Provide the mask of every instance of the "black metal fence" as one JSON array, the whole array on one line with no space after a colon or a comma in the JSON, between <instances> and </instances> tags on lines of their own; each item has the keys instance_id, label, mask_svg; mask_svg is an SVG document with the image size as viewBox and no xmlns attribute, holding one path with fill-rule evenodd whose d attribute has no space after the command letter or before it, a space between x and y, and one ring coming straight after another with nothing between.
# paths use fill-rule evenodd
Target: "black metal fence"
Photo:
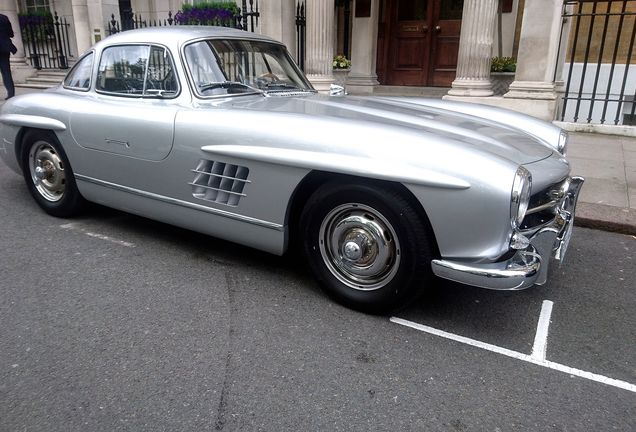
<instances>
[{"instance_id":1,"label":"black metal fence","mask_svg":"<svg viewBox=\"0 0 636 432\"><path fill-rule=\"evenodd\" d=\"M566 50L566 62L564 70L565 90L559 119L566 121L607 124L636 125L635 111L636 71L632 64L636 31L636 0L576 0L565 0L563 8L563 19L570 27L570 39L568 44L560 48Z\"/></svg>"},{"instance_id":2,"label":"black metal fence","mask_svg":"<svg viewBox=\"0 0 636 432\"><path fill-rule=\"evenodd\" d=\"M21 34L28 60L33 67L39 70L44 69L67 69L69 66L69 61L72 56L69 40L69 24L65 18L60 18L56 11L52 17L50 14L42 15L19 15L19 21Z\"/></svg>"},{"instance_id":3,"label":"black metal fence","mask_svg":"<svg viewBox=\"0 0 636 432\"><path fill-rule=\"evenodd\" d=\"M140 15L136 15L131 11L129 15L122 18L121 23L116 19L114 14L111 15L111 19L108 23L108 33L111 35L123 31L141 28L149 27L170 26L179 24L174 19L171 12L168 13L168 18L163 19L149 20L143 19Z\"/></svg>"},{"instance_id":4,"label":"black metal fence","mask_svg":"<svg viewBox=\"0 0 636 432\"><path fill-rule=\"evenodd\" d=\"M249 0L249 8L246 0L242 0L241 14L239 17L240 21L239 21L242 25L237 28L242 28L243 30L248 31L254 32L258 24L260 14L258 6L258 1Z\"/></svg>"},{"instance_id":5,"label":"black metal fence","mask_svg":"<svg viewBox=\"0 0 636 432\"><path fill-rule=\"evenodd\" d=\"M258 0L243 0L240 12L234 16L226 17L213 18L200 25L215 25L235 28L253 32L258 28L260 14ZM128 30L150 27L172 26L181 25L178 16L174 16L170 10L168 13L168 17L163 19L146 19L132 11L128 11L125 15L121 17L121 22L116 19L114 14L111 15L111 19L108 23L108 31L109 35ZM189 22L190 25L199 23Z\"/></svg>"},{"instance_id":6,"label":"black metal fence","mask_svg":"<svg viewBox=\"0 0 636 432\"><path fill-rule=\"evenodd\" d=\"M306 32L306 8L304 0L298 0L296 7L296 30L297 62L300 68L304 71L305 65Z\"/></svg>"}]
</instances>

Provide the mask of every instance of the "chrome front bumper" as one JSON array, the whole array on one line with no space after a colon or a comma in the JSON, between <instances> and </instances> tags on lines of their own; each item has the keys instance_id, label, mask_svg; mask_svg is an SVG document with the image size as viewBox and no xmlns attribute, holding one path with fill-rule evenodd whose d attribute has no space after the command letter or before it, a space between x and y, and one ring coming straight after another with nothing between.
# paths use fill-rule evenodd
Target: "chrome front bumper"
<instances>
[{"instance_id":1,"label":"chrome front bumper","mask_svg":"<svg viewBox=\"0 0 636 432\"><path fill-rule=\"evenodd\" d=\"M556 211L556 217L547 225L542 227L530 237L530 244L526 249L518 251L513 257L506 261L486 264L469 264L445 260L432 260L432 271L439 277L474 286L498 290L520 290L535 285L541 285L546 282L549 265L552 257L560 261L564 258L570 239L574 222L574 215L579 193L584 181L582 177L572 177L567 192L558 204Z\"/></svg>"}]
</instances>

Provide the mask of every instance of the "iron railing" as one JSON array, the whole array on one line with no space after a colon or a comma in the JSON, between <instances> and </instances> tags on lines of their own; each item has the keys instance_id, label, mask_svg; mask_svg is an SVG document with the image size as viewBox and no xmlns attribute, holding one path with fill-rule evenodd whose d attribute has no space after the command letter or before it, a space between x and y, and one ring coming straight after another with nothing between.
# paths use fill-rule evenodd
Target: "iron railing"
<instances>
[{"instance_id":1,"label":"iron railing","mask_svg":"<svg viewBox=\"0 0 636 432\"><path fill-rule=\"evenodd\" d=\"M116 19L114 14L111 14L111 19L107 22L108 34L112 35L121 31L150 27L173 26L181 24L169 10L168 17L163 19L146 19L139 14L136 14L132 11L127 11L125 15L121 17L121 22ZM232 27L248 31L255 32L259 24L260 11L259 10L258 0L242 0L241 12L228 20L220 20L210 23L213 25Z\"/></svg>"},{"instance_id":2,"label":"iron railing","mask_svg":"<svg viewBox=\"0 0 636 432\"><path fill-rule=\"evenodd\" d=\"M342 51L337 54L341 54L350 59L351 57L350 29L351 25L352 0L336 0L336 8L342 10Z\"/></svg>"},{"instance_id":3,"label":"iron railing","mask_svg":"<svg viewBox=\"0 0 636 432\"><path fill-rule=\"evenodd\" d=\"M56 11L53 16L49 15L20 15L19 20L21 34L28 60L34 69L67 69L69 66L69 61L72 56L69 40L69 29L70 25L64 17L60 18Z\"/></svg>"},{"instance_id":4,"label":"iron railing","mask_svg":"<svg viewBox=\"0 0 636 432\"><path fill-rule=\"evenodd\" d=\"M300 69L304 71L305 67L305 60L306 38L306 6L304 0L298 0L296 7L296 22L295 20L296 28L296 46L297 52L296 59Z\"/></svg>"},{"instance_id":5,"label":"iron railing","mask_svg":"<svg viewBox=\"0 0 636 432\"><path fill-rule=\"evenodd\" d=\"M636 71L632 66L636 28L636 0L565 0L563 8L563 22L570 20L570 39L568 44L559 48L566 50L566 62L563 72L565 91L562 102L560 117L562 121L584 122L588 123L636 125L634 97L636 93Z\"/></svg>"},{"instance_id":6,"label":"iron railing","mask_svg":"<svg viewBox=\"0 0 636 432\"><path fill-rule=\"evenodd\" d=\"M110 36L121 31L150 27L170 26L178 24L174 19L171 12L168 12L168 18L162 19L149 20L143 19L140 15L136 15L131 10L130 14L122 19L121 23L115 19L115 15L111 13L111 19L108 23L108 32Z\"/></svg>"},{"instance_id":7,"label":"iron railing","mask_svg":"<svg viewBox=\"0 0 636 432\"><path fill-rule=\"evenodd\" d=\"M246 0L242 0L241 15L239 16L240 22L243 24L237 28L241 28L246 31L254 32L258 24L260 14L258 5L258 1L249 0L249 8Z\"/></svg>"}]
</instances>

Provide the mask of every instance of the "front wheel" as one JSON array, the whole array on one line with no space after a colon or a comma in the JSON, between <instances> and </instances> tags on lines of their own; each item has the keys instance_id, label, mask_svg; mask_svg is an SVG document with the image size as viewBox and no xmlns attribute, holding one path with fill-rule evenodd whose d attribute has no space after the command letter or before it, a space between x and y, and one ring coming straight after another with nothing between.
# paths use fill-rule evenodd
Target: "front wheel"
<instances>
[{"instance_id":1,"label":"front wheel","mask_svg":"<svg viewBox=\"0 0 636 432\"><path fill-rule=\"evenodd\" d=\"M330 182L320 187L309 199L302 213L300 222L304 253L314 275L328 294L348 307L374 313L383 313L402 305L422 291L430 283L431 275L432 243L425 219L402 193L395 188L379 184L341 184Z\"/></svg>"},{"instance_id":2,"label":"front wheel","mask_svg":"<svg viewBox=\"0 0 636 432\"><path fill-rule=\"evenodd\" d=\"M82 207L83 199L78 190L75 181L69 162L60 144L52 133L41 131L28 131L23 140L22 168L25 180L31 194L40 207L49 214L58 217L67 217L76 213Z\"/></svg>"}]
</instances>

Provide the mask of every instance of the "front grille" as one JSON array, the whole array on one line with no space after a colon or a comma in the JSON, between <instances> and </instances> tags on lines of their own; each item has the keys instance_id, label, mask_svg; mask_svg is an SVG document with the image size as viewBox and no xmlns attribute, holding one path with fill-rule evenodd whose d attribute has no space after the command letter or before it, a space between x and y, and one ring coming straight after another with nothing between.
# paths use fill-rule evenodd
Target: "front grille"
<instances>
[{"instance_id":1,"label":"front grille","mask_svg":"<svg viewBox=\"0 0 636 432\"><path fill-rule=\"evenodd\" d=\"M521 230L529 230L543 225L551 221L555 218L557 206L566 193L569 183L567 178L537 192L531 196L528 210L524 219L521 225Z\"/></svg>"},{"instance_id":2,"label":"front grille","mask_svg":"<svg viewBox=\"0 0 636 432\"><path fill-rule=\"evenodd\" d=\"M208 160L200 160L195 169L191 170L194 174L194 179L191 183L193 196L196 198L231 206L237 206L241 198L247 195L244 193L245 185L251 182L248 180L249 170L247 167L229 164L221 162Z\"/></svg>"}]
</instances>

